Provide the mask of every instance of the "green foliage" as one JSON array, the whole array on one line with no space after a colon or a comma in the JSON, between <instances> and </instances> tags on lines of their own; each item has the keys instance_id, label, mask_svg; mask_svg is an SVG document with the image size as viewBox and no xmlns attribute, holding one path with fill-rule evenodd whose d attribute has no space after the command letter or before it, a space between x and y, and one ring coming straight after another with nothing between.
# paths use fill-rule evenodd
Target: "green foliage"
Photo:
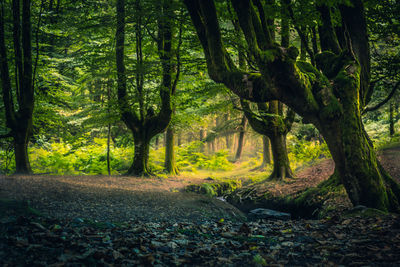
<instances>
[{"instance_id":1,"label":"green foliage","mask_svg":"<svg viewBox=\"0 0 400 267\"><path fill-rule=\"evenodd\" d=\"M79 147L75 144L70 144L64 141L48 143L44 146L40 147L35 146L30 149L30 156L32 168L35 173L45 173L57 175L62 175L66 174L73 175L103 175L107 174L106 151L106 139L102 138L94 138L94 142ZM110 156L110 159L112 174L120 174L128 169L133 153L133 149L129 147L125 148L112 147L112 152ZM72 149L77 146L78 148Z\"/></svg>"},{"instance_id":2,"label":"green foliage","mask_svg":"<svg viewBox=\"0 0 400 267\"><path fill-rule=\"evenodd\" d=\"M300 140L300 141L293 143L289 146L290 150L290 154L299 160L311 161L315 161L319 158L325 158L330 157L330 154L327 146L326 143L321 143L317 141L310 141Z\"/></svg>"}]
</instances>

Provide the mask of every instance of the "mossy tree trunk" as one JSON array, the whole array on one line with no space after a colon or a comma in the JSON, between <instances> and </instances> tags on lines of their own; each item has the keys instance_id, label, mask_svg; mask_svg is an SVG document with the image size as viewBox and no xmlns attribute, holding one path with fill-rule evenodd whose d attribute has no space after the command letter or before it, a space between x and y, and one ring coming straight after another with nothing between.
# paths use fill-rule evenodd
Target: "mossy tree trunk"
<instances>
[{"instance_id":1,"label":"mossy tree trunk","mask_svg":"<svg viewBox=\"0 0 400 267\"><path fill-rule=\"evenodd\" d=\"M235 156L235 161L237 161L241 159L244 143L244 139L246 130L247 120L246 116L244 114L241 121L241 122L239 126L238 143Z\"/></svg>"},{"instance_id":2,"label":"mossy tree trunk","mask_svg":"<svg viewBox=\"0 0 400 267\"><path fill-rule=\"evenodd\" d=\"M13 16L12 22L13 26L13 41L15 64L15 71L11 72L14 76L15 83L14 88L11 83L7 49L5 39L5 19L4 17L5 3L1 2L0 19L0 65L1 83L6 119L6 125L10 130L10 132L0 137L13 137L16 167L15 174L31 174L32 172L29 161L28 152L28 145L32 130L32 116L34 108L34 93L31 39L31 1L27 0L22 0L22 15L21 12L21 1L14 0L11 7ZM15 99L18 102L14 104Z\"/></svg>"},{"instance_id":3,"label":"mossy tree trunk","mask_svg":"<svg viewBox=\"0 0 400 267\"><path fill-rule=\"evenodd\" d=\"M268 137L264 135L262 136L263 148L263 159L261 167L262 168L270 164L271 164L271 150L270 141Z\"/></svg>"},{"instance_id":4,"label":"mossy tree trunk","mask_svg":"<svg viewBox=\"0 0 400 267\"><path fill-rule=\"evenodd\" d=\"M137 137L133 139L135 144L134 149L134 157L133 162L129 169L128 170L127 175L140 176L152 174L148 167L150 141L145 138L139 138Z\"/></svg>"},{"instance_id":5,"label":"mossy tree trunk","mask_svg":"<svg viewBox=\"0 0 400 267\"><path fill-rule=\"evenodd\" d=\"M314 124L324 136L335 162L337 172L351 200L354 205L364 205L386 211L400 212L400 186L383 169L376 158L376 154L363 126L360 112L368 103L374 87L369 86L370 74L370 63L369 44L363 2L362 0L350 0L350 5L333 4L341 18L344 37L339 41L332 25L331 6L318 7L315 11L320 13L322 24L319 30L319 39L322 52L315 57L316 67L304 61L297 61L298 49L294 47L285 48L274 43L271 32L276 27L263 27L262 11L256 10L251 0L231 0L232 6L247 44L247 52L253 57L259 73L251 73L236 66L223 44L215 5L213 0L184 0L203 48L210 77L216 82L224 84L241 98L256 102L265 102L279 99L307 121Z\"/></svg>"},{"instance_id":6,"label":"mossy tree trunk","mask_svg":"<svg viewBox=\"0 0 400 267\"><path fill-rule=\"evenodd\" d=\"M270 177L271 179L275 179L282 180L286 178L293 178L293 174L291 169L286 146L286 134L278 134L270 138L273 158L273 171Z\"/></svg>"}]
</instances>

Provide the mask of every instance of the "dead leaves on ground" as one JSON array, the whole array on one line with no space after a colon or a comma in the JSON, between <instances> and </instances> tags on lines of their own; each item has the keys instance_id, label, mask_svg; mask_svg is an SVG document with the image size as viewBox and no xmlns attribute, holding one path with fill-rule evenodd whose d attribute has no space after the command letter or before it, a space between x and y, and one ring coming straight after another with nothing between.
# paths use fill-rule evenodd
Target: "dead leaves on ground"
<instances>
[{"instance_id":1,"label":"dead leaves on ground","mask_svg":"<svg viewBox=\"0 0 400 267\"><path fill-rule=\"evenodd\" d=\"M71 266L81 265L92 266L139 266L158 265L162 266L179 265L224 265L243 266L244 264L257 266L286 265L312 266L317 265L393 265L400 264L400 218L395 216L360 218L334 218L325 221L309 220L275 221L260 220L255 222L233 223L226 220L220 220L216 222L191 223L187 222L170 222L160 223L133 221L117 224L91 221L79 218L68 220L59 220L33 216L8 216L2 218L0 224L0 266L30 265Z\"/></svg>"}]
</instances>

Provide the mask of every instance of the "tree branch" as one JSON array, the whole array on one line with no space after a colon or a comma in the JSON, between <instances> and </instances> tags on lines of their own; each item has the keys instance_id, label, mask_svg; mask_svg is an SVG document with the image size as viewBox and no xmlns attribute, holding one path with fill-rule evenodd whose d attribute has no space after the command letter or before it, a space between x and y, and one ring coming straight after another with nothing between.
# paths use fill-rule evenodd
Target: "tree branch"
<instances>
[{"instance_id":1,"label":"tree branch","mask_svg":"<svg viewBox=\"0 0 400 267\"><path fill-rule=\"evenodd\" d=\"M392 90L389 94L383 101L376 105L372 107L366 107L362 112L362 114L365 114L367 112L374 111L378 109L388 102L394 95L396 91L400 84L400 81L396 83L396 84L392 89Z\"/></svg>"},{"instance_id":2,"label":"tree branch","mask_svg":"<svg viewBox=\"0 0 400 267\"><path fill-rule=\"evenodd\" d=\"M42 17L42 13L44 5L44 0L42 0L41 3L39 15L39 17L35 34L36 48L36 54L34 66L32 80L32 87L34 91L35 84L35 80L37 68L39 56L39 38L38 38L41 21Z\"/></svg>"}]
</instances>

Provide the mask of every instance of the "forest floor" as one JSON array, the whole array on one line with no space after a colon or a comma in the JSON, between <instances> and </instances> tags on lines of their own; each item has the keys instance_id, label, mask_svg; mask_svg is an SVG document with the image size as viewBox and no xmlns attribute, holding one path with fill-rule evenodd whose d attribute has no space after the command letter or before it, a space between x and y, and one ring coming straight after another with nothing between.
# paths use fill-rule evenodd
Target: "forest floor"
<instances>
[{"instance_id":1,"label":"forest floor","mask_svg":"<svg viewBox=\"0 0 400 267\"><path fill-rule=\"evenodd\" d=\"M176 177L167 179L91 176L13 176L0 178L0 266L83 266L188 265L212 266L216 265L231 266L279 266L283 265L298 266L332 265L365 266L400 266L400 216L370 210L352 210L320 220L303 219L289 220L250 220L240 211L224 201L198 194L182 192L187 185L204 183L211 180ZM327 179L333 170L333 164L329 159L296 173L297 179L290 183L272 183L264 187L275 195L293 194ZM383 150L380 155L382 163L395 179L400 180L400 146Z\"/></svg>"}]
</instances>

